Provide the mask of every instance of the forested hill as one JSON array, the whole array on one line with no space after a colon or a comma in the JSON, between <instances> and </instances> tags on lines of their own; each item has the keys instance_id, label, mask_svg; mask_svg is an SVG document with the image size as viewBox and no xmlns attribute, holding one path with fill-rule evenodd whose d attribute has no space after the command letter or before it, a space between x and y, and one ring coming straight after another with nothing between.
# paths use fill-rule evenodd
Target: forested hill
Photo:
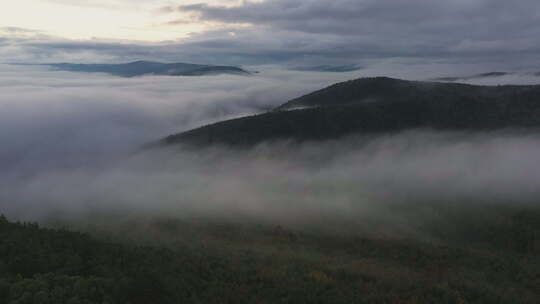
<instances>
[{"instance_id":1,"label":"forested hill","mask_svg":"<svg viewBox=\"0 0 540 304\"><path fill-rule=\"evenodd\" d=\"M374 78L362 78L336 84L285 103L276 109L283 110L307 107L322 106L330 106L357 103L382 103L402 101L407 101L418 98L429 98L435 101L440 98L446 101L451 100L469 99L477 101L488 100L503 100L533 96L540 97L540 86L479 86L456 83L409 81L383 77L376 77Z\"/></svg>"},{"instance_id":2,"label":"forested hill","mask_svg":"<svg viewBox=\"0 0 540 304\"><path fill-rule=\"evenodd\" d=\"M535 128L540 126L540 86L476 86L463 84L407 81L381 77L360 79L337 84L327 88L290 101L268 113L221 122L167 137L164 142L168 144L176 143L250 145L265 141L278 139L309 140L317 140L332 139L351 134L371 134L402 131L410 129L423 128L442 130L462 130L479 131L506 128Z\"/></svg>"},{"instance_id":3,"label":"forested hill","mask_svg":"<svg viewBox=\"0 0 540 304\"><path fill-rule=\"evenodd\" d=\"M290 231L282 228L225 224L206 224L167 220L137 223L119 230L124 243L111 243L80 233L40 228L36 224L12 223L0 216L0 304L91 304L262 303L538 303L540 278L538 237L539 221L538 212L501 210L496 216L459 217L445 225L438 225L436 230L451 233L443 239L459 242L454 246L381 238L362 238L352 235L338 237ZM168 244L166 248L143 246L126 240L157 238Z\"/></svg>"}]
</instances>

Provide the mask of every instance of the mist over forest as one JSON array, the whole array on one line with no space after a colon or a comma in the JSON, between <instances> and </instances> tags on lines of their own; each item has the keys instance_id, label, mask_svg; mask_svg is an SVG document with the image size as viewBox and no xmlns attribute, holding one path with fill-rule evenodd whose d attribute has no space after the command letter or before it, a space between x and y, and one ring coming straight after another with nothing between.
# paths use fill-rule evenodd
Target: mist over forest
<instances>
[{"instance_id":1,"label":"mist over forest","mask_svg":"<svg viewBox=\"0 0 540 304\"><path fill-rule=\"evenodd\" d=\"M469 200L483 204L534 204L540 179L534 167L540 147L536 132L512 129L488 132L437 132L429 129L411 130L380 136L355 135L340 139L317 142L298 143L285 140L274 143L262 143L249 149L218 146L194 151L177 147L151 149L144 146L169 134L224 119L263 112L314 89L351 77L354 73L336 74L285 71L274 68L255 76L217 76L197 78L150 77L126 80L102 75L90 75L75 80L69 72L48 72L45 68L8 66L2 73L1 151L2 183L1 200L4 213L18 219L38 220L56 216L84 217L86 213L122 212L126 214L143 213L220 216L250 216L278 222L293 222L300 216L308 223L310 216L366 216L397 203L413 200L450 201ZM287 80L295 76L294 86Z\"/></svg>"},{"instance_id":2,"label":"mist over forest","mask_svg":"<svg viewBox=\"0 0 540 304\"><path fill-rule=\"evenodd\" d=\"M359 132L322 140L271 139L241 146L220 143L197 146L184 142L162 145L164 138L214 123L257 114L280 115L274 110L291 100L333 84L357 78L384 75L426 81L444 75L467 75L468 70L442 72L440 65L412 66L407 70L384 65L346 72L300 71L274 66L257 66L247 68L258 73L247 75L117 77L100 73L85 74L32 65L0 65L0 213L0 271L0 298L38 303L61 303L84 299L93 303L160 303L221 303L215 299L244 303L280 299L292 303L351 303L366 296L366 303L413 301L466 301L534 303L536 299L538 236L540 174L536 167L540 160L540 130L522 126L480 130L439 130L432 128L407 128L381 133ZM471 78L465 82L476 85L533 84L538 80L536 75L526 72Z\"/></svg>"},{"instance_id":3,"label":"mist over forest","mask_svg":"<svg viewBox=\"0 0 540 304\"><path fill-rule=\"evenodd\" d=\"M418 303L473 304L540 304L540 2L536 0L406 0L5 0L0 11L0 304L274 304L414 304Z\"/></svg>"}]
</instances>

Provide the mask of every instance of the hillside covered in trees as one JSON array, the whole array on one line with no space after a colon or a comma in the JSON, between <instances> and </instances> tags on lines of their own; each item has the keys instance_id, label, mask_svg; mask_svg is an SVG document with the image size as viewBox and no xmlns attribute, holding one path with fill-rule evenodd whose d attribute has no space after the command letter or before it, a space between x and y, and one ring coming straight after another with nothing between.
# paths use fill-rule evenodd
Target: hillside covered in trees
<instances>
[{"instance_id":1,"label":"hillside covered in trees","mask_svg":"<svg viewBox=\"0 0 540 304\"><path fill-rule=\"evenodd\" d=\"M128 222L118 226L116 231L88 234L43 228L31 223L12 223L0 217L0 303L13 304L49 303L54 304L97 303L390 303L537 303L540 296L540 264L539 255L540 213L536 210L510 210L502 209L485 216L464 216L458 213L450 224L438 223L429 229L438 240L426 241L372 236L338 235L291 230L260 225L174 220L159 220Z\"/></svg>"},{"instance_id":2,"label":"hillside covered in trees","mask_svg":"<svg viewBox=\"0 0 540 304\"><path fill-rule=\"evenodd\" d=\"M536 128L540 126L540 86L476 86L463 84L408 81L382 77L359 79L337 84L324 89L290 101L269 112L258 115L225 121L167 137L164 142L169 144L176 143L251 145L265 141L278 139L313 140L333 139L350 134L372 134L394 132L421 128L441 130L459 130L482 131L507 128Z\"/></svg>"}]
</instances>

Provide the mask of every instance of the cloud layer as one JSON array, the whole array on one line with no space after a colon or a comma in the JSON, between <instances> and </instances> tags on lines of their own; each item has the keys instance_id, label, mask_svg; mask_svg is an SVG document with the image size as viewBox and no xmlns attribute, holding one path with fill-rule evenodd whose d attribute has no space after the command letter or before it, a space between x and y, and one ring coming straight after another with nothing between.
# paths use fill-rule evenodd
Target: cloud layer
<instances>
[{"instance_id":1,"label":"cloud layer","mask_svg":"<svg viewBox=\"0 0 540 304\"><path fill-rule=\"evenodd\" d=\"M137 150L144 144L155 141L167 135L227 118L256 113L269 109L290 99L331 83L348 79L349 75L308 74L269 70L255 76L167 77L148 77L124 79L102 74L89 74L52 71L45 67L2 65L0 73L0 88L2 92L0 99L0 146L0 167L4 173L24 171L25 167L37 169L76 166L86 161L94 162L104 158L109 160L124 157L125 153ZM294 83L289 80L298 79Z\"/></svg>"},{"instance_id":2,"label":"cloud layer","mask_svg":"<svg viewBox=\"0 0 540 304\"><path fill-rule=\"evenodd\" d=\"M398 230L411 229L423 219L432 219L433 212L440 217L438 207L508 205L537 205L539 196L540 174L535 169L540 153L540 142L536 133L513 131L471 134L463 133L441 133L419 130L375 138L357 137L321 143L298 144L287 142L264 144L249 150L233 150L218 146L195 152L179 148L147 150L140 147L167 134L219 119L254 112L335 81L348 74L308 73L264 69L258 77L223 76L195 78L157 77L120 79L104 75L52 72L35 67L5 66L0 75L0 86L3 92L0 102L0 211L13 218L34 220L55 219L81 219L92 215L159 216L186 218L253 219L258 222L293 226L336 222L363 225L371 223L388 224ZM410 208L411 204L426 204L427 208Z\"/></svg>"}]
</instances>

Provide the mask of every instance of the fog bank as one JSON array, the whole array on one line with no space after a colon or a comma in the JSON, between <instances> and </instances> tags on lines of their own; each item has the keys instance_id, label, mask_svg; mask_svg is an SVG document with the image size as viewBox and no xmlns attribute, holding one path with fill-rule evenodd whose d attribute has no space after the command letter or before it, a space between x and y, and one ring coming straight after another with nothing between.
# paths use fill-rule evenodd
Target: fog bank
<instances>
[{"instance_id":1,"label":"fog bank","mask_svg":"<svg viewBox=\"0 0 540 304\"><path fill-rule=\"evenodd\" d=\"M27 220L72 219L106 215L248 219L282 225L294 225L314 223L327 219L346 222L403 222L415 217L408 207L412 203L426 203L448 207L454 204L536 206L540 195L540 173L535 167L540 161L540 133L510 130L487 133L454 133L417 130L377 137L352 137L319 143L274 142L243 150L215 147L193 151L178 146L166 149L140 150L141 145L171 133L224 118L258 112L293 97L352 75L269 71L255 77L227 76L192 78L157 77L122 79L106 76L56 72L17 67L0 73L1 102L0 121L0 212L13 218Z\"/></svg>"}]
</instances>

